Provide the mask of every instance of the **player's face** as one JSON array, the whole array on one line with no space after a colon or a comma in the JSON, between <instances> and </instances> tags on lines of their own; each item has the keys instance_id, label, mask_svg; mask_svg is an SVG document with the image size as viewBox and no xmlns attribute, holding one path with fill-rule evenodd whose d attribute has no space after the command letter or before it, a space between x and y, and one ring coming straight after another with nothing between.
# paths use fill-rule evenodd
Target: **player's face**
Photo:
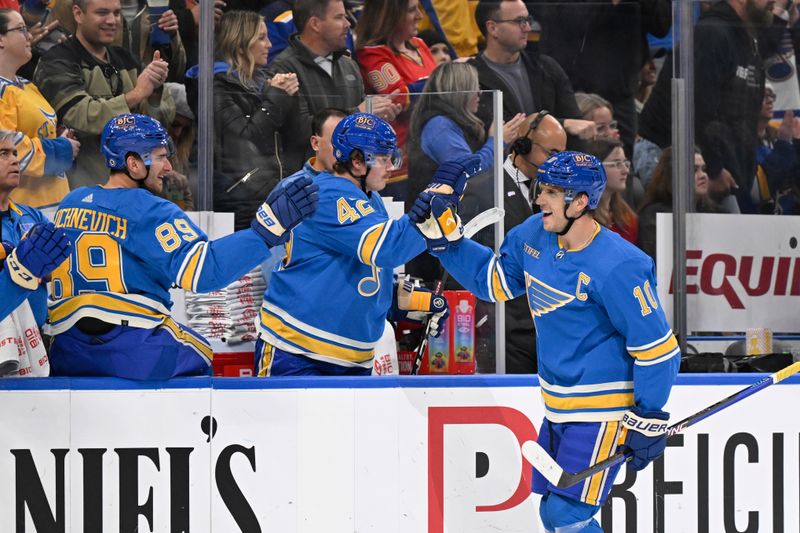
<instances>
[{"instance_id":1,"label":"player's face","mask_svg":"<svg viewBox=\"0 0 800 533\"><path fill-rule=\"evenodd\" d=\"M409 0L406 7L405 16L400 22L396 30L396 35L399 40L405 41L417 35L418 33L418 25L422 17L419 7L419 0Z\"/></svg>"},{"instance_id":2,"label":"player's face","mask_svg":"<svg viewBox=\"0 0 800 533\"><path fill-rule=\"evenodd\" d=\"M493 28L492 34L496 39L497 44L506 51L511 52L517 52L523 50L527 45L528 34L531 30L530 24L526 22L521 24L517 21L527 18L529 14L528 10L522 0L506 1L501 2L496 20L505 22L492 22Z\"/></svg>"},{"instance_id":3,"label":"player's face","mask_svg":"<svg viewBox=\"0 0 800 533\"><path fill-rule=\"evenodd\" d=\"M542 184L538 188L538 194L535 199L535 203L540 209L542 214L543 226L546 231L555 232L560 231L567 225L567 220L564 214L564 208L565 204L564 197L564 191L557 187Z\"/></svg>"},{"instance_id":4,"label":"player's face","mask_svg":"<svg viewBox=\"0 0 800 533\"><path fill-rule=\"evenodd\" d=\"M260 21L257 39L250 45L249 52L256 66L265 66L267 63L269 51L272 45L268 38L266 24L262 21Z\"/></svg>"},{"instance_id":5,"label":"player's face","mask_svg":"<svg viewBox=\"0 0 800 533\"><path fill-rule=\"evenodd\" d=\"M378 192L382 190L386 187L387 181L394 167L391 161L391 155L377 155L374 162L367 175L366 182L366 187L368 191L374 191Z\"/></svg>"},{"instance_id":6,"label":"player's face","mask_svg":"<svg viewBox=\"0 0 800 533\"><path fill-rule=\"evenodd\" d=\"M450 55L446 44L442 43L438 43L431 46L430 49L432 55L435 60L437 65L451 62L452 58Z\"/></svg>"},{"instance_id":7,"label":"player's face","mask_svg":"<svg viewBox=\"0 0 800 533\"><path fill-rule=\"evenodd\" d=\"M610 192L625 192L627 181L630 171L628 167L629 163L626 159L624 151L620 146L614 149L603 162L604 167L607 175L607 182L606 189Z\"/></svg>"},{"instance_id":8,"label":"player's face","mask_svg":"<svg viewBox=\"0 0 800 533\"><path fill-rule=\"evenodd\" d=\"M162 146L153 150L151 154L151 160L150 171L145 182L145 187L155 194L159 194L163 187L163 179L165 175L172 170L168 157L168 150Z\"/></svg>"},{"instance_id":9,"label":"player's face","mask_svg":"<svg viewBox=\"0 0 800 533\"><path fill-rule=\"evenodd\" d=\"M0 144L0 192L8 193L19 185L20 177L20 170L18 158L18 153L15 144L11 141L6 141Z\"/></svg>"},{"instance_id":10,"label":"player's face","mask_svg":"<svg viewBox=\"0 0 800 533\"><path fill-rule=\"evenodd\" d=\"M338 123L342 120L342 117L329 117L323 124L321 130L321 135L316 135L312 136L311 143L313 150L315 151L317 160L324 170L331 171L336 160L333 154L333 149L331 141L333 131Z\"/></svg>"},{"instance_id":11,"label":"player's face","mask_svg":"<svg viewBox=\"0 0 800 533\"><path fill-rule=\"evenodd\" d=\"M318 19L320 23L320 37L330 52L346 49L347 36L350 24L346 16L344 4L342 1L332 0L328 4L326 14L324 19Z\"/></svg>"},{"instance_id":12,"label":"player's face","mask_svg":"<svg viewBox=\"0 0 800 533\"><path fill-rule=\"evenodd\" d=\"M116 35L118 28L121 23L121 7L120 0L86 0L85 11L78 6L73 6L73 13L80 33L87 42L91 45L100 47L112 44Z\"/></svg>"},{"instance_id":13,"label":"player's face","mask_svg":"<svg viewBox=\"0 0 800 533\"><path fill-rule=\"evenodd\" d=\"M8 58L16 64L14 68L28 62L32 56L31 47L31 34L27 31L27 27L21 15L17 11L12 11L6 14L8 21L7 27L8 29L5 34L0 35L0 42Z\"/></svg>"}]
</instances>

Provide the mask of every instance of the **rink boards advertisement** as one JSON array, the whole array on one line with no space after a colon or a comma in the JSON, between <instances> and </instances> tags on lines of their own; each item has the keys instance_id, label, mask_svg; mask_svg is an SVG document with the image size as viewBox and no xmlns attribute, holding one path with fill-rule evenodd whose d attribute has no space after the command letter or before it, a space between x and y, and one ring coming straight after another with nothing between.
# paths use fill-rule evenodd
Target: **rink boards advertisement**
<instances>
[{"instance_id":1,"label":"rink boards advertisement","mask_svg":"<svg viewBox=\"0 0 800 533\"><path fill-rule=\"evenodd\" d=\"M540 532L537 497L530 494L530 467L521 456L521 443L535 437L543 411L535 376L461 376L457 377L282 379L179 379L155 389L120 380L60 379L4 380L0 386L0 532L156 532L405 533ZM638 474L621 470L609 504L600 514L605 532L644 532L799 531L800 418L795 411L800 395L800 378L772 386L672 438L664 458ZM667 407L675 422L755 382L761 375L681 376Z\"/></svg>"},{"instance_id":2,"label":"rink boards advertisement","mask_svg":"<svg viewBox=\"0 0 800 533\"><path fill-rule=\"evenodd\" d=\"M686 292L688 331L744 331L749 328L768 328L776 332L800 332L800 313L794 312L800 293L800 254L798 224L799 217L759 215L695 214L686 214ZM658 295L670 320L673 316L673 223L671 214L658 213L657 218L657 271Z\"/></svg>"}]
</instances>

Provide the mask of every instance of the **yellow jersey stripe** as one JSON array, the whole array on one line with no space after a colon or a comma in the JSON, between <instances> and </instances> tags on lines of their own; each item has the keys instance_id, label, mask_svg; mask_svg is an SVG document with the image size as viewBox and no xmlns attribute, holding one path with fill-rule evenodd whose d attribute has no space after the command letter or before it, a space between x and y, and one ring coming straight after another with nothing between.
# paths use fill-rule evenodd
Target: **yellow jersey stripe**
<instances>
[{"instance_id":1,"label":"yellow jersey stripe","mask_svg":"<svg viewBox=\"0 0 800 533\"><path fill-rule=\"evenodd\" d=\"M670 334L668 338L663 342L651 348L639 351L630 350L629 354L639 361L647 361L659 358L675 350L678 346L677 340L673 334Z\"/></svg>"},{"instance_id":2,"label":"yellow jersey stripe","mask_svg":"<svg viewBox=\"0 0 800 533\"><path fill-rule=\"evenodd\" d=\"M495 301L505 301L511 299L511 294L507 289L502 271L496 260L493 260L491 267L491 292Z\"/></svg>"},{"instance_id":3,"label":"yellow jersey stripe","mask_svg":"<svg viewBox=\"0 0 800 533\"><path fill-rule=\"evenodd\" d=\"M196 246L194 250L190 255L183 271L179 279L179 283L178 284L181 288L194 291L196 289L195 276L202 255L205 248L201 245Z\"/></svg>"},{"instance_id":4,"label":"yellow jersey stripe","mask_svg":"<svg viewBox=\"0 0 800 533\"><path fill-rule=\"evenodd\" d=\"M160 320L168 315L158 310L120 297L101 293L80 294L50 308L49 313L49 320L52 325L64 320L83 308L93 307L115 313L134 315Z\"/></svg>"},{"instance_id":5,"label":"yellow jersey stripe","mask_svg":"<svg viewBox=\"0 0 800 533\"><path fill-rule=\"evenodd\" d=\"M358 364L372 359L374 355L374 349L364 349L350 348L324 341L310 336L286 324L277 317L262 308L261 313L261 324L279 338L310 353L328 356L345 361Z\"/></svg>"},{"instance_id":6,"label":"yellow jersey stripe","mask_svg":"<svg viewBox=\"0 0 800 533\"><path fill-rule=\"evenodd\" d=\"M162 325L177 341L194 349L198 354L202 356L210 363L213 359L213 352L210 346L207 342L202 341L189 332L182 329L172 318L166 317Z\"/></svg>"},{"instance_id":7,"label":"yellow jersey stripe","mask_svg":"<svg viewBox=\"0 0 800 533\"><path fill-rule=\"evenodd\" d=\"M633 392L629 392L581 396L559 397L542 390L542 395L545 403L548 408L570 411L572 410L593 409L610 409L628 407L634 405L634 397Z\"/></svg>"},{"instance_id":8,"label":"yellow jersey stripe","mask_svg":"<svg viewBox=\"0 0 800 533\"><path fill-rule=\"evenodd\" d=\"M371 266L373 265L373 255L377 248L380 238L385 226L385 222L372 227L365 231L361 238L358 251L360 261L365 264Z\"/></svg>"}]
</instances>

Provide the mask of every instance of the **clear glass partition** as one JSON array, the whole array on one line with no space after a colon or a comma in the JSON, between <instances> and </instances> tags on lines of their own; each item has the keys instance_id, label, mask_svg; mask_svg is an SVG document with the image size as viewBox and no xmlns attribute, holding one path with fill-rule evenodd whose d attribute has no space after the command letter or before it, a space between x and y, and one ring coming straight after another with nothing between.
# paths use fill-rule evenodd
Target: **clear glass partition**
<instances>
[{"instance_id":1,"label":"clear glass partition","mask_svg":"<svg viewBox=\"0 0 800 533\"><path fill-rule=\"evenodd\" d=\"M497 112L505 113L529 99L559 118L568 134L567 148L591 152L608 163L610 201L603 201L598 218L655 259L661 300L685 351L724 352L733 341L744 340L747 329L770 330L772 334L792 334L800 330L799 319L775 316L775 310L800 293L795 280L796 244L786 230L795 219L757 215L795 215L796 179L799 174L794 146L800 136L785 112L800 109L794 50L780 6L739 13L726 2L658 2L651 5L626 2L527 2L533 22L501 19L492 22L498 29L528 33L524 64L535 81L530 96L512 90L500 99L482 92L478 116L485 130ZM203 65L211 66L211 39L199 40L200 65L198 129L198 208L251 209L278 180L295 172L312 155L310 123L306 117L304 129L257 134L254 140L218 126L235 119L215 103L225 98L209 76L203 81ZM404 107L393 123L404 146L404 165L395 171L384 195L398 201L399 214L435 168L414 124L414 106L422 96L414 93L391 96ZM481 372L504 371L507 341L495 333L504 313L477 303L477 369ZM299 88L306 97L272 94L270 120L296 121L299 116L309 117L308 98L337 107L345 104L334 94L309 95ZM468 187L463 209L478 212L485 206L498 205L504 191L500 166L507 152L493 156L490 188ZM460 124L469 129L468 95L452 93L424 96L442 107L461 101ZM497 243L485 229L475 237L489 246ZM709 28L721 20L726 45ZM486 137L469 138L467 145L478 151ZM365 96L363 109L377 109L375 97ZM428 285L436 281L436 261L426 275ZM416 275L427 267L412 264L406 271ZM797 19L796 7L789 5L788 22ZM258 155L240 155L250 143ZM483 174L473 183L489 186ZM787 347L775 342L769 350ZM432 146L451 145L443 139Z\"/></svg>"}]
</instances>

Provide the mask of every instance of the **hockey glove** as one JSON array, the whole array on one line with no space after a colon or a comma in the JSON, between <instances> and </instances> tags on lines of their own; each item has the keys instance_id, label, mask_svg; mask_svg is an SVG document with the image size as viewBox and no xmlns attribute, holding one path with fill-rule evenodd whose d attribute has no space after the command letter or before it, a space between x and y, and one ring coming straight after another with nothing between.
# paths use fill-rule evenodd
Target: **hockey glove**
<instances>
[{"instance_id":1,"label":"hockey glove","mask_svg":"<svg viewBox=\"0 0 800 533\"><path fill-rule=\"evenodd\" d=\"M435 195L430 198L430 214L424 221L415 224L426 240L428 250L433 253L445 252L451 245L457 244L463 236L464 230L461 220L456 211L456 206L443 197Z\"/></svg>"},{"instance_id":2,"label":"hockey glove","mask_svg":"<svg viewBox=\"0 0 800 533\"><path fill-rule=\"evenodd\" d=\"M251 223L251 227L265 242L270 248L288 241L291 230L316 211L319 188L310 177L304 175L291 181L284 187L276 187L257 211L255 219Z\"/></svg>"},{"instance_id":3,"label":"hockey glove","mask_svg":"<svg viewBox=\"0 0 800 533\"><path fill-rule=\"evenodd\" d=\"M419 195L407 214L410 220L416 224L423 223L429 216L431 211L430 202L434 194L424 191L419 194Z\"/></svg>"},{"instance_id":4,"label":"hockey glove","mask_svg":"<svg viewBox=\"0 0 800 533\"><path fill-rule=\"evenodd\" d=\"M623 427L628 429L625 445L633 453L633 457L628 463L628 468L637 471L644 469L649 463L663 454L666 446L666 432L668 425L669 413L660 410L650 411L644 411L634 406L624 414L622 421Z\"/></svg>"},{"instance_id":5,"label":"hockey glove","mask_svg":"<svg viewBox=\"0 0 800 533\"><path fill-rule=\"evenodd\" d=\"M439 166L426 190L427 191L445 197L456 205L463 195L468 179L481 170L480 166L481 162L480 157L475 155L470 155L446 161Z\"/></svg>"},{"instance_id":6,"label":"hockey glove","mask_svg":"<svg viewBox=\"0 0 800 533\"><path fill-rule=\"evenodd\" d=\"M449 315L449 307L444 296L435 294L434 292L428 289L419 287L414 287L410 281L404 281L397 289L397 302L399 310L407 312L407 319L422 322L427 315L431 315L429 327L429 336L438 337L441 333L440 323L445 321Z\"/></svg>"},{"instance_id":7,"label":"hockey glove","mask_svg":"<svg viewBox=\"0 0 800 533\"><path fill-rule=\"evenodd\" d=\"M64 230L48 222L47 224L38 224L31 229L13 250L5 261L10 277L17 285L30 290L34 290L38 288L41 279L47 276L62 263L68 256L71 244Z\"/></svg>"}]
</instances>

